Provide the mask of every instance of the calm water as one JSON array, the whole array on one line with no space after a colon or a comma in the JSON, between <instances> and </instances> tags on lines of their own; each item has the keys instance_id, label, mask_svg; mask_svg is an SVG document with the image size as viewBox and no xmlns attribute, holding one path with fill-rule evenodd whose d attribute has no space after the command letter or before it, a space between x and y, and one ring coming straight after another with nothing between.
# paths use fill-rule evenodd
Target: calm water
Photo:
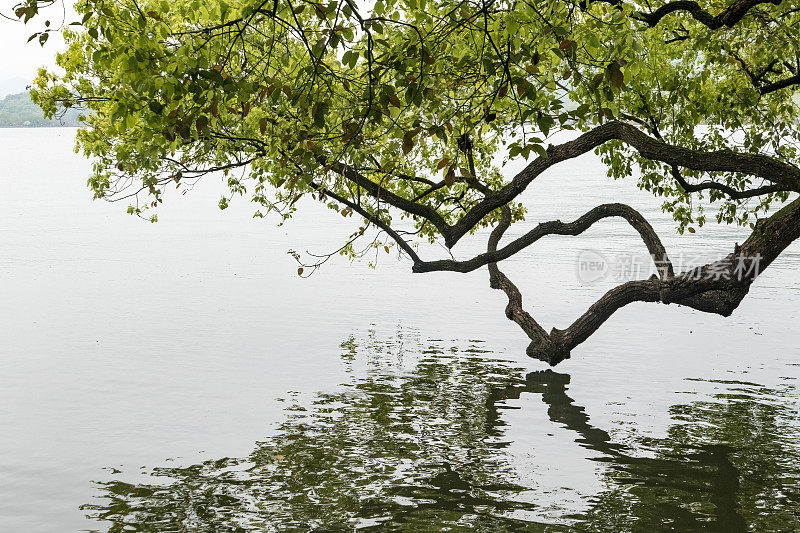
<instances>
[{"instance_id":1,"label":"calm water","mask_svg":"<svg viewBox=\"0 0 800 533\"><path fill-rule=\"evenodd\" d=\"M251 218L252 210L242 200L223 212L215 208L222 185L213 178L167 201L155 226L124 214L124 206L92 201L84 186L88 164L71 152L74 129L0 130L0 321L0 531L248 531L324 530L645 531L795 531L800 523L800 390L800 247L794 246L759 279L735 315L726 319L672 306L636 304L621 311L555 371L524 357L525 336L503 316L504 295L488 288L487 273L413 275L407 263L381 253L377 270L338 259L309 279L299 279L287 250L325 252L335 247L328 235L349 236L352 221L312 205L284 228ZM646 259L637 235L620 221L604 221L582 236L546 238L504 267L525 293L527 306L546 328L567 325L616 281L581 282L575 268L581 250L591 250L615 264ZM600 202L623 201L647 212L674 257L687 264L719 257L745 238L737 228L705 227L692 236L677 237L655 201L629 182L611 182L591 155L542 178L528 193L529 223L558 218L569 221ZM480 245L465 243L463 257Z\"/></svg>"}]
</instances>

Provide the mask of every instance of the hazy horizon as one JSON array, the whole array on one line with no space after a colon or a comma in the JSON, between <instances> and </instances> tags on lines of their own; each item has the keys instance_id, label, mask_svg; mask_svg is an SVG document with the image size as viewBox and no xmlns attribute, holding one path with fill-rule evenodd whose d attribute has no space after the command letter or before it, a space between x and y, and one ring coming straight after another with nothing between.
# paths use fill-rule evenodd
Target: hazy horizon
<instances>
[{"instance_id":1,"label":"hazy horizon","mask_svg":"<svg viewBox=\"0 0 800 533\"><path fill-rule=\"evenodd\" d=\"M3 53L0 63L0 98L24 91L26 86L32 81L41 66L50 67L55 66L55 54L62 48L63 40L58 32L53 32L45 45L41 46L36 39L26 42L30 36L44 27L44 21L50 19L52 28L58 28L62 23L67 24L71 21L72 10L70 5L65 4L65 10L59 9L60 6L54 6L49 10L43 10L41 16L35 18L26 25L19 21L9 20L15 17L10 7L0 9L0 13L8 18L0 18L0 49L14 53Z\"/></svg>"}]
</instances>

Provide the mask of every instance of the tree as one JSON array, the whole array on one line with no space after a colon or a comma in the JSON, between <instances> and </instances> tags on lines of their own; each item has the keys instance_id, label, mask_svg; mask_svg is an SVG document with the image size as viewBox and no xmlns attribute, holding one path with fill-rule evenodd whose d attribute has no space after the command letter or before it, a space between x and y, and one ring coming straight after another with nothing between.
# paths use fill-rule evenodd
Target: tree
<instances>
[{"instance_id":1,"label":"tree","mask_svg":"<svg viewBox=\"0 0 800 533\"><path fill-rule=\"evenodd\" d=\"M490 284L508 295L506 313L531 339L527 354L556 365L622 306L638 301L672 303L726 316L734 312L755 279L800 233L800 183L797 88L800 84L800 6L794 1L737 0L632 2L626 1L378 0L367 5L349 0L121 1L90 0L75 7L82 20L62 30L68 47L58 58L64 74L41 71L32 97L51 115L61 106L84 106L89 113L77 143L96 162L89 183L97 198L132 200L128 211L144 217L163 200L164 190L218 171L226 174L230 193L219 202L224 209L232 196L247 195L258 205L257 217L274 212L284 219L293 216L300 198L309 196L363 222L339 251L358 257L362 239L374 247L394 246L413 263L413 272L490 270ZM521 293L499 268L501 262L548 235L577 235L608 216L624 219L639 232L660 274L617 286L602 297L569 327L546 332L523 308ZM637 176L639 186L662 198L683 233L703 225L710 214L720 223L750 225L752 234L723 259L685 272L676 272L661 241L643 215L623 204L599 205L573 222L549 221L502 245L504 232L525 216L520 200L528 186L551 167L596 150L614 178ZM453 249L466 234L493 226L485 252L466 260L423 258L418 243L438 240ZM26 21L39 13L39 0L25 0L15 12ZM528 165L516 175L505 175L503 162L523 158ZM554 133L572 131L571 141L550 144ZM712 201L713 212L698 207L698 199ZM43 44L51 30L49 25L37 36ZM324 260L298 269L307 274Z\"/></svg>"}]
</instances>

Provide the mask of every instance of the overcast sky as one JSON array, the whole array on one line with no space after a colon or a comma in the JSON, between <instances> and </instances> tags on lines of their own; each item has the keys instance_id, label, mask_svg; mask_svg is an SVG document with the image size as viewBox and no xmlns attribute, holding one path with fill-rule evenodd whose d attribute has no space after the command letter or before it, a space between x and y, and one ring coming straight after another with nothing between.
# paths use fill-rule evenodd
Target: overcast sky
<instances>
[{"instance_id":1,"label":"overcast sky","mask_svg":"<svg viewBox=\"0 0 800 533\"><path fill-rule=\"evenodd\" d=\"M43 11L43 15L35 18L26 25L20 22L13 22L5 18L0 18L0 98L9 93L23 91L25 86L35 76L37 69L41 66L53 66L56 52L62 48L62 42L55 34L51 36L45 46L41 47L37 41L26 42L30 35L43 27L45 18L49 18L52 25L57 27L61 23L62 15L61 5L56 5L47 10ZM0 11L4 15L14 16L10 6L17 2L9 1L0 2Z\"/></svg>"}]
</instances>

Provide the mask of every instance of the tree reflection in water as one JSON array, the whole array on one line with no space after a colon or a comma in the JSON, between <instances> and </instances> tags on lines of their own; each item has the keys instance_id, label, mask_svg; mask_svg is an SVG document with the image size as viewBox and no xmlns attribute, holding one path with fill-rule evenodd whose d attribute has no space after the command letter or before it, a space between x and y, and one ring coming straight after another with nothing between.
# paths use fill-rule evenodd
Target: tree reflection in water
<instances>
[{"instance_id":1,"label":"tree reflection in water","mask_svg":"<svg viewBox=\"0 0 800 533\"><path fill-rule=\"evenodd\" d=\"M343 531L355 529L420 531L461 530L496 531L795 531L800 521L800 451L797 446L796 395L745 383L727 383L726 392L710 399L672 407L674 422L665 439L639 439L634 448L613 441L607 432L592 426L586 412L567 393L569 375L546 370L527 374L474 348L444 350L440 341L427 348L391 355L404 339L378 340L373 336L359 343L353 338L343 343L345 363L353 367L353 379L336 392L317 394L311 402L293 402L276 434L258 444L248 458L223 458L187 467L154 469L152 483L101 482L97 502L82 507L108 531ZM531 488L521 485L510 453L501 413L507 401L529 394L542 397L551 423L573 431L579 444L600 454L598 460L605 488L589 500L586 509L555 524L537 523Z\"/></svg>"}]
</instances>

